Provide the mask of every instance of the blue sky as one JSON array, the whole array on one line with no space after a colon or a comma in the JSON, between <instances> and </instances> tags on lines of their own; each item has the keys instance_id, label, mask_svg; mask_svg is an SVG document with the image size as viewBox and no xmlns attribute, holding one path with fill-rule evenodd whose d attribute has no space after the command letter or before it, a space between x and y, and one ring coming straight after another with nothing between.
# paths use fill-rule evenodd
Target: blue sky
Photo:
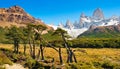
<instances>
[{"instance_id":1,"label":"blue sky","mask_svg":"<svg viewBox=\"0 0 120 69\"><path fill-rule=\"evenodd\" d=\"M73 22L76 20L78 21L81 13L84 12L86 15L91 16L92 16L93 12L96 8L101 8L103 11L106 18L107 18L113 15L117 15L120 16L120 0L1 0L0 3L0 8L7 8L11 6L17 5L22 7L27 12L36 18L38 18L42 19L45 23L50 24L54 24L56 25L61 22L64 23L69 19L72 23Z\"/></svg>"}]
</instances>

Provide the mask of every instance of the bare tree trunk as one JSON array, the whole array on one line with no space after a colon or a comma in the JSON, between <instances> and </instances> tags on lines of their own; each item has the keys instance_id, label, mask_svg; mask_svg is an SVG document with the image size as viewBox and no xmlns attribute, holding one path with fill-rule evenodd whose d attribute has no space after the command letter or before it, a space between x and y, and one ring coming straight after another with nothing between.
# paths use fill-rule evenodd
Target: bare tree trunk
<instances>
[{"instance_id":1,"label":"bare tree trunk","mask_svg":"<svg viewBox=\"0 0 120 69\"><path fill-rule=\"evenodd\" d=\"M71 57L71 54L70 49L67 42L64 37L64 34L61 33L61 36L64 42L67 52L68 56L67 59L67 63L72 62L70 61Z\"/></svg>"},{"instance_id":2,"label":"bare tree trunk","mask_svg":"<svg viewBox=\"0 0 120 69\"><path fill-rule=\"evenodd\" d=\"M38 61L40 58L40 50L41 40L38 42L40 42L39 47L37 58Z\"/></svg>"},{"instance_id":3,"label":"bare tree trunk","mask_svg":"<svg viewBox=\"0 0 120 69\"><path fill-rule=\"evenodd\" d=\"M40 45L41 56L41 60L44 60L43 48L43 47L44 46Z\"/></svg>"},{"instance_id":4,"label":"bare tree trunk","mask_svg":"<svg viewBox=\"0 0 120 69\"><path fill-rule=\"evenodd\" d=\"M14 52L18 54L19 52L19 41L18 40L14 40L14 48L15 46Z\"/></svg>"},{"instance_id":5,"label":"bare tree trunk","mask_svg":"<svg viewBox=\"0 0 120 69\"><path fill-rule=\"evenodd\" d=\"M67 51L67 63L69 63L70 58L69 51Z\"/></svg>"},{"instance_id":6,"label":"bare tree trunk","mask_svg":"<svg viewBox=\"0 0 120 69\"><path fill-rule=\"evenodd\" d=\"M63 62L61 52L61 47L59 47L59 57L60 63L62 66Z\"/></svg>"},{"instance_id":7,"label":"bare tree trunk","mask_svg":"<svg viewBox=\"0 0 120 69\"><path fill-rule=\"evenodd\" d=\"M72 58L73 54L71 49L69 53L70 57L70 60L69 60L71 64L73 62Z\"/></svg>"},{"instance_id":8,"label":"bare tree trunk","mask_svg":"<svg viewBox=\"0 0 120 69\"><path fill-rule=\"evenodd\" d=\"M72 56L73 56L74 58L75 54L74 57L73 55L73 53L68 44L64 37L64 34L61 33L63 41L64 41L65 46L67 50L68 57L67 58L67 63L70 63L68 62L72 63L73 61Z\"/></svg>"},{"instance_id":9,"label":"bare tree trunk","mask_svg":"<svg viewBox=\"0 0 120 69\"><path fill-rule=\"evenodd\" d=\"M17 55L19 52L19 44L17 42Z\"/></svg>"},{"instance_id":10,"label":"bare tree trunk","mask_svg":"<svg viewBox=\"0 0 120 69\"><path fill-rule=\"evenodd\" d=\"M40 48L38 51L37 60L41 59L40 58Z\"/></svg>"},{"instance_id":11,"label":"bare tree trunk","mask_svg":"<svg viewBox=\"0 0 120 69\"><path fill-rule=\"evenodd\" d=\"M14 51L16 54L16 41L14 39Z\"/></svg>"},{"instance_id":12,"label":"bare tree trunk","mask_svg":"<svg viewBox=\"0 0 120 69\"><path fill-rule=\"evenodd\" d=\"M29 40L30 52L31 57L33 55L32 52L32 45L30 40Z\"/></svg>"},{"instance_id":13,"label":"bare tree trunk","mask_svg":"<svg viewBox=\"0 0 120 69\"><path fill-rule=\"evenodd\" d=\"M68 62L72 63L73 61L72 57L73 55L71 51L72 50L68 51L67 52L68 55L67 59L67 63L70 63Z\"/></svg>"},{"instance_id":14,"label":"bare tree trunk","mask_svg":"<svg viewBox=\"0 0 120 69\"><path fill-rule=\"evenodd\" d=\"M33 59L35 59L35 43L33 39L33 57L32 55Z\"/></svg>"},{"instance_id":15,"label":"bare tree trunk","mask_svg":"<svg viewBox=\"0 0 120 69\"><path fill-rule=\"evenodd\" d=\"M77 60L75 55L74 52L73 53L72 51L74 60L77 64Z\"/></svg>"},{"instance_id":16,"label":"bare tree trunk","mask_svg":"<svg viewBox=\"0 0 120 69\"><path fill-rule=\"evenodd\" d=\"M26 55L26 42L24 42L24 55Z\"/></svg>"}]
</instances>

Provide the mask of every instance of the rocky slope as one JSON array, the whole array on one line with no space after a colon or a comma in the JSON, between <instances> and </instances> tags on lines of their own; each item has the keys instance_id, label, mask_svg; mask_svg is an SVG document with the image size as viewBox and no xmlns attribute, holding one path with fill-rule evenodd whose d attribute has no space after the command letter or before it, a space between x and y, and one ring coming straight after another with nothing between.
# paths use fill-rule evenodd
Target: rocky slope
<instances>
[{"instance_id":1,"label":"rocky slope","mask_svg":"<svg viewBox=\"0 0 120 69\"><path fill-rule=\"evenodd\" d=\"M13 6L9 8L0 8L0 26L4 26L2 27L7 26L13 25L20 26L24 26L29 23L40 24L44 25L48 27L48 29L50 29L52 28L44 24L41 20L37 19L36 19L24 11L25 10L18 6Z\"/></svg>"}]
</instances>

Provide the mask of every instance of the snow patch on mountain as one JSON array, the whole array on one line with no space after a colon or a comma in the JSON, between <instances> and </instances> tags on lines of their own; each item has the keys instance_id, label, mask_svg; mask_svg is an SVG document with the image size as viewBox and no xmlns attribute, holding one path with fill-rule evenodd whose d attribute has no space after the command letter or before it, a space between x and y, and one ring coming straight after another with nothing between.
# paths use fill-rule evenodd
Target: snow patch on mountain
<instances>
[{"instance_id":1,"label":"snow patch on mountain","mask_svg":"<svg viewBox=\"0 0 120 69\"><path fill-rule=\"evenodd\" d=\"M118 25L119 23L119 21L113 20L108 21L110 22L104 23L100 26L107 26L114 25Z\"/></svg>"},{"instance_id":2,"label":"snow patch on mountain","mask_svg":"<svg viewBox=\"0 0 120 69\"><path fill-rule=\"evenodd\" d=\"M112 18L105 19L104 16L103 11L99 8L98 8L93 12L93 16L91 17L92 16L87 16L83 13L81 13L79 21L80 22L76 21L73 23L69 20L67 20L65 25L61 23L57 26L52 25L48 25L54 28L55 31L58 27L63 29L67 31L69 35L73 37L74 38L75 38L79 35L83 33L89 29L91 29L95 28L99 26L105 26L116 25L120 24L120 17L114 16L110 17Z\"/></svg>"},{"instance_id":3,"label":"snow patch on mountain","mask_svg":"<svg viewBox=\"0 0 120 69\"><path fill-rule=\"evenodd\" d=\"M72 30L68 29L63 29L67 31L69 35L73 38L75 38L79 35L88 30L87 28L83 28L79 29L70 29Z\"/></svg>"},{"instance_id":4,"label":"snow patch on mountain","mask_svg":"<svg viewBox=\"0 0 120 69\"><path fill-rule=\"evenodd\" d=\"M55 30L59 27L51 24L49 24L47 25L51 27Z\"/></svg>"},{"instance_id":5,"label":"snow patch on mountain","mask_svg":"<svg viewBox=\"0 0 120 69\"><path fill-rule=\"evenodd\" d=\"M80 19L84 22L82 23L86 22L90 23L92 21L88 18L82 18Z\"/></svg>"},{"instance_id":6,"label":"snow patch on mountain","mask_svg":"<svg viewBox=\"0 0 120 69\"><path fill-rule=\"evenodd\" d=\"M49 25L49 26L53 27L54 31L55 30L58 28L60 28L66 31L67 31L68 35L69 35L73 38L75 38L79 35L88 30L88 28L75 29L71 29L65 28L59 26Z\"/></svg>"}]
</instances>

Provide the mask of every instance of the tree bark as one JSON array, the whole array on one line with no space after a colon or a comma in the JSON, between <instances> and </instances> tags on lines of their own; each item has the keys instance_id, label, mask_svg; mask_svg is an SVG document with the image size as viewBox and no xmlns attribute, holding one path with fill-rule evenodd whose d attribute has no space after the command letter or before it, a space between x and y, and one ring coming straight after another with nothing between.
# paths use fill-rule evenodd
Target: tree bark
<instances>
[{"instance_id":1,"label":"tree bark","mask_svg":"<svg viewBox=\"0 0 120 69\"><path fill-rule=\"evenodd\" d=\"M38 51L37 60L41 59L40 58L40 48Z\"/></svg>"},{"instance_id":2,"label":"tree bark","mask_svg":"<svg viewBox=\"0 0 120 69\"><path fill-rule=\"evenodd\" d=\"M35 59L35 43L33 39L33 57L32 55L33 59Z\"/></svg>"},{"instance_id":3,"label":"tree bark","mask_svg":"<svg viewBox=\"0 0 120 69\"><path fill-rule=\"evenodd\" d=\"M30 52L31 57L33 55L32 52L32 45L30 40L29 40Z\"/></svg>"},{"instance_id":4,"label":"tree bark","mask_svg":"<svg viewBox=\"0 0 120 69\"><path fill-rule=\"evenodd\" d=\"M69 54L70 56L70 60L69 60L71 64L73 62L72 58L73 54L71 49Z\"/></svg>"},{"instance_id":5,"label":"tree bark","mask_svg":"<svg viewBox=\"0 0 120 69\"><path fill-rule=\"evenodd\" d=\"M16 54L16 41L14 39L14 51Z\"/></svg>"},{"instance_id":6,"label":"tree bark","mask_svg":"<svg viewBox=\"0 0 120 69\"><path fill-rule=\"evenodd\" d=\"M44 60L43 48L43 47L44 46L40 45L41 56L41 60Z\"/></svg>"},{"instance_id":7,"label":"tree bark","mask_svg":"<svg viewBox=\"0 0 120 69\"><path fill-rule=\"evenodd\" d=\"M40 57L40 50L41 40L38 42L40 42L39 47L37 58L39 61Z\"/></svg>"},{"instance_id":8,"label":"tree bark","mask_svg":"<svg viewBox=\"0 0 120 69\"><path fill-rule=\"evenodd\" d=\"M26 55L26 42L24 40L24 55Z\"/></svg>"},{"instance_id":9,"label":"tree bark","mask_svg":"<svg viewBox=\"0 0 120 69\"><path fill-rule=\"evenodd\" d=\"M67 63L70 63L68 62L72 63L73 61L72 57L74 57L76 55L73 56L73 53L68 44L65 38L64 39L64 34L61 33L62 38L64 42L65 46L67 50L68 57L67 58Z\"/></svg>"},{"instance_id":10,"label":"tree bark","mask_svg":"<svg viewBox=\"0 0 120 69\"><path fill-rule=\"evenodd\" d=\"M61 52L61 47L59 47L59 57L60 63L62 66L63 62Z\"/></svg>"},{"instance_id":11,"label":"tree bark","mask_svg":"<svg viewBox=\"0 0 120 69\"><path fill-rule=\"evenodd\" d=\"M17 49L16 53L18 54L19 52L19 45L17 43L17 47L16 45Z\"/></svg>"},{"instance_id":12,"label":"tree bark","mask_svg":"<svg viewBox=\"0 0 120 69\"><path fill-rule=\"evenodd\" d=\"M75 55L74 52L73 53L72 51L74 60L77 64L77 60Z\"/></svg>"},{"instance_id":13,"label":"tree bark","mask_svg":"<svg viewBox=\"0 0 120 69\"><path fill-rule=\"evenodd\" d=\"M16 39L14 39L14 52L18 54L19 52L19 41Z\"/></svg>"},{"instance_id":14,"label":"tree bark","mask_svg":"<svg viewBox=\"0 0 120 69\"><path fill-rule=\"evenodd\" d=\"M69 51L67 51L67 63L69 63L70 58Z\"/></svg>"}]
</instances>

